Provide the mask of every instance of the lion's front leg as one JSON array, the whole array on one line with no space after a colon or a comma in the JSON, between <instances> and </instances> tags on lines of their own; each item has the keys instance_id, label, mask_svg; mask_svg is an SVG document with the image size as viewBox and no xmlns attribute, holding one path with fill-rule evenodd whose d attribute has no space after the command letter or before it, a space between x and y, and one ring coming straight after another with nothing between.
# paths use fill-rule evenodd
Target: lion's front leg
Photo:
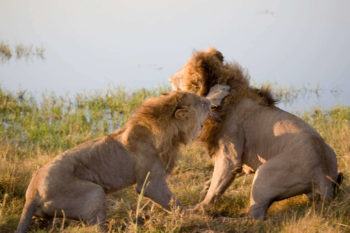
<instances>
[{"instance_id":1,"label":"lion's front leg","mask_svg":"<svg viewBox=\"0 0 350 233\"><path fill-rule=\"evenodd\" d=\"M232 182L234 180L235 174L233 171L234 169L234 165L230 158L224 154L220 152L215 155L215 160L214 169L212 177L208 191L204 199L197 207L200 207L205 206L211 203L223 194L228 187Z\"/></svg>"},{"instance_id":2,"label":"lion's front leg","mask_svg":"<svg viewBox=\"0 0 350 233\"><path fill-rule=\"evenodd\" d=\"M154 166L152 170L150 171L149 175L145 174L144 178L138 180L137 182L136 191L139 193L143 192L144 196L149 198L156 203L162 206L165 210L170 210L170 204L173 199L177 205L179 204L170 190L166 182L166 172L161 168L157 166Z\"/></svg>"},{"instance_id":3,"label":"lion's front leg","mask_svg":"<svg viewBox=\"0 0 350 233\"><path fill-rule=\"evenodd\" d=\"M202 208L206 206L214 201L221 196L233 181L237 173L241 172L241 156L237 156L237 151L232 143L224 143L217 152L214 156L214 169L212 177L208 191L203 201L197 205L196 209Z\"/></svg>"},{"instance_id":4,"label":"lion's front leg","mask_svg":"<svg viewBox=\"0 0 350 233\"><path fill-rule=\"evenodd\" d=\"M170 206L171 200L175 198L174 197L167 185L165 179L152 179L145 187L144 192L144 196L149 198L156 203L162 206L165 210L170 210ZM137 192L140 193L141 189L140 190L138 185L137 187Z\"/></svg>"}]
</instances>

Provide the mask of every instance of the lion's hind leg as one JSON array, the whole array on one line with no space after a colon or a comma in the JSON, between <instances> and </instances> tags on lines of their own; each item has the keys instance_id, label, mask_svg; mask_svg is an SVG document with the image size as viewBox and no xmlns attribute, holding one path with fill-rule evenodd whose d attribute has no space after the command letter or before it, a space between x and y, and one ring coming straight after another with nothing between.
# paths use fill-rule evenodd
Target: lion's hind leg
<instances>
[{"instance_id":1,"label":"lion's hind leg","mask_svg":"<svg viewBox=\"0 0 350 233\"><path fill-rule=\"evenodd\" d=\"M102 187L93 183L87 181L79 180L66 185L66 187L55 195L50 198L43 203L43 208L42 208L46 215L53 217L55 216L60 217L64 217L72 219L82 220L90 225L98 224L101 228L101 230L105 231L106 211L105 202L106 200L105 193Z\"/></svg>"},{"instance_id":2,"label":"lion's hind leg","mask_svg":"<svg viewBox=\"0 0 350 233\"><path fill-rule=\"evenodd\" d=\"M318 200L325 201L327 202L332 200L336 195L338 193L340 184L342 183L343 177L342 173L339 173L336 175L333 174L333 177L327 174L320 168L318 168L315 173L316 173L315 178L315 185L312 185L315 187L314 194L312 195L316 195L319 196Z\"/></svg>"},{"instance_id":3,"label":"lion's hind leg","mask_svg":"<svg viewBox=\"0 0 350 233\"><path fill-rule=\"evenodd\" d=\"M275 201L280 200L301 194L309 192L310 181L301 174L294 174L298 169L298 162L287 163L283 162L283 158L275 157L259 167L255 174L252 186L250 201L250 207L249 212L250 216L256 219L265 219L267 211L271 204Z\"/></svg>"}]
</instances>

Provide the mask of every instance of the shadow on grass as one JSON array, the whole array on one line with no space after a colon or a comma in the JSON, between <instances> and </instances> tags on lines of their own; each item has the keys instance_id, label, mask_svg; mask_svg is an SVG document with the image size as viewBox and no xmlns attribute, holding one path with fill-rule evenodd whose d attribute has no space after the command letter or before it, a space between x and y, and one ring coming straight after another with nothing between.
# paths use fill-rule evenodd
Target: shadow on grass
<instances>
[{"instance_id":1,"label":"shadow on grass","mask_svg":"<svg viewBox=\"0 0 350 233\"><path fill-rule=\"evenodd\" d=\"M249 205L249 198L242 195L231 196L224 195L217 203L207 210L203 217L196 216L194 221L185 222L180 229L180 232L203 232L207 231L218 232L279 232L286 220L293 218L293 220L297 221L305 216L312 206L312 203L308 202L306 198L302 196L296 197L275 203L270 209L268 215L267 220L263 221L251 219L246 213Z\"/></svg>"}]
</instances>

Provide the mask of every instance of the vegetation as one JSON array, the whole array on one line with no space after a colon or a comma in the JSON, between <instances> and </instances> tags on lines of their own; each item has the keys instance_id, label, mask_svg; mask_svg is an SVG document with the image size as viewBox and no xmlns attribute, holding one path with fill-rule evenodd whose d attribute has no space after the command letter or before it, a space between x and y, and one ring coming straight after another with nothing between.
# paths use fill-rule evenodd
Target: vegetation
<instances>
[{"instance_id":1,"label":"vegetation","mask_svg":"<svg viewBox=\"0 0 350 233\"><path fill-rule=\"evenodd\" d=\"M51 95L44 95L39 103L32 96L24 92L12 93L0 88L0 232L14 232L24 203L24 195L31 176L32 172L61 152L82 142L111 132L124 124L132 112L145 98L161 93L164 89L160 88L155 90L139 90L129 95L124 89L112 89L102 93L78 94L74 98ZM143 198L138 197L133 187L110 195L108 199L108 225L111 232L217 232L350 232L350 185L348 177L350 177L350 107L337 107L328 111L316 109L301 116L318 130L325 139L337 152L340 170L345 174L345 180L337 197L333 202L325 204L315 204L304 196L295 197L273 204L266 221L254 221L245 216L249 201L249 192L252 179L251 175L237 178L220 200L206 213L202 214L174 209L171 213L167 213ZM202 197L203 184L211 176L212 164L209 158L199 146L192 145L183 149L183 155L169 180L172 189L185 207L194 206ZM32 223L31 232L97 232L97 228L85 226L82 222L63 219L55 219L51 221L36 219Z\"/></svg>"},{"instance_id":2,"label":"vegetation","mask_svg":"<svg viewBox=\"0 0 350 233\"><path fill-rule=\"evenodd\" d=\"M45 48L31 45L16 44L18 45L11 47L8 43L1 41L0 42L0 63L3 63L8 61L12 58L16 58L18 60L24 58L29 59L35 57L35 58L43 59L45 59L44 53L45 55Z\"/></svg>"}]
</instances>

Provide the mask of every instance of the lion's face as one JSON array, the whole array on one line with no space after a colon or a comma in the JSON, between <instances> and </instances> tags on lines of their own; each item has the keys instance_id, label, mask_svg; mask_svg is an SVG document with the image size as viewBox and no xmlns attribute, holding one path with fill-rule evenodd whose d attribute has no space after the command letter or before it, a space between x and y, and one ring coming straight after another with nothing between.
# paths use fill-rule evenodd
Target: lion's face
<instances>
[{"instance_id":1,"label":"lion's face","mask_svg":"<svg viewBox=\"0 0 350 233\"><path fill-rule=\"evenodd\" d=\"M210 108L211 104L209 100L203 97L201 97L192 93L184 93L183 98L179 101L178 106L179 106L175 112L175 117L178 122L179 131L183 132L183 135L187 135L185 141L188 142L196 138L201 130L205 120L206 120L210 113Z\"/></svg>"}]
</instances>

